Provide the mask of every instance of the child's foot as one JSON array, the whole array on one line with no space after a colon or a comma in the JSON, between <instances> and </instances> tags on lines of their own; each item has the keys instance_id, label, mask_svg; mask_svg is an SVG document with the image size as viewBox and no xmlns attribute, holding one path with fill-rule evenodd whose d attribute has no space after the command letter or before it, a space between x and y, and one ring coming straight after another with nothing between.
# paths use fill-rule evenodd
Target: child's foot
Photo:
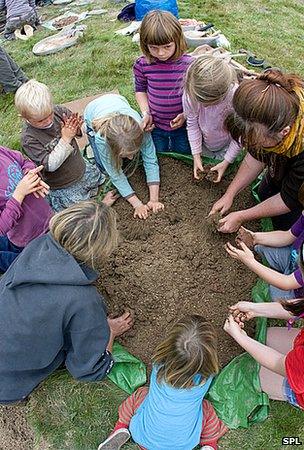
<instances>
[{"instance_id":1,"label":"child's foot","mask_svg":"<svg viewBox=\"0 0 304 450\"><path fill-rule=\"evenodd\" d=\"M117 430L111 435L103 442L99 445L98 450L119 450L130 438L130 433L127 428L121 428Z\"/></svg>"},{"instance_id":2,"label":"child's foot","mask_svg":"<svg viewBox=\"0 0 304 450\"><path fill-rule=\"evenodd\" d=\"M116 191L112 190L113 191L109 191L105 196L102 201L105 205L110 206L112 206L115 202L120 196Z\"/></svg>"}]
</instances>

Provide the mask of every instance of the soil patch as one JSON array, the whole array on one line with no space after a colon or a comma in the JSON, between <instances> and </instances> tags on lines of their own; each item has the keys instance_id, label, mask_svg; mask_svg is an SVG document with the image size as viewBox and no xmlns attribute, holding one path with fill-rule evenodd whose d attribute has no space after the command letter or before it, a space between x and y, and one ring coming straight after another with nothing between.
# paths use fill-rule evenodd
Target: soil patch
<instances>
[{"instance_id":1,"label":"soil patch","mask_svg":"<svg viewBox=\"0 0 304 450\"><path fill-rule=\"evenodd\" d=\"M130 206L123 199L119 200L115 208L118 213L122 242L117 252L102 269L98 287L106 299L110 312L120 312L126 308L135 312L135 327L121 341L133 354L142 358L145 363L149 364L151 355L156 345L165 335L171 324L183 315L191 313L201 314L210 320L218 330L219 340L219 351L221 363L225 364L242 351L240 347L221 330L228 311L228 306L242 299L250 299L250 292L256 278L248 269L228 256L223 247L227 240L234 241L234 236L226 236L217 232L213 221L207 221L206 217L213 203L226 189L230 180L223 181L220 185L216 185L209 180L204 179L195 183L192 178L192 168L181 162L167 158L161 158L161 199L165 205L165 212L149 217L146 221L134 220ZM137 170L131 180L132 185L141 198L147 200L147 191L142 170ZM240 195L234 205L236 210L254 204L251 194L249 189Z\"/></svg>"}]
</instances>

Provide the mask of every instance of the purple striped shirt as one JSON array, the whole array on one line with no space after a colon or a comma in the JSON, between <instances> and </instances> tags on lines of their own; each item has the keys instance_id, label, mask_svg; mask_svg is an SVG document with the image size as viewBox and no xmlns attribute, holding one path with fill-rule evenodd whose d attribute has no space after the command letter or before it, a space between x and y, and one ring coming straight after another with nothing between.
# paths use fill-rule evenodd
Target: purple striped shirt
<instances>
[{"instance_id":1,"label":"purple striped shirt","mask_svg":"<svg viewBox=\"0 0 304 450\"><path fill-rule=\"evenodd\" d=\"M170 122L173 119L179 114L183 112L182 100L183 88L183 82L184 76L189 66L193 60L191 56L186 54L177 60L173 61L161 61L157 60L151 63L147 62L145 56L142 56L136 60L133 69L135 80L135 92L146 92L148 97L149 108L152 115L155 126L166 131L171 131Z\"/></svg>"}]
</instances>

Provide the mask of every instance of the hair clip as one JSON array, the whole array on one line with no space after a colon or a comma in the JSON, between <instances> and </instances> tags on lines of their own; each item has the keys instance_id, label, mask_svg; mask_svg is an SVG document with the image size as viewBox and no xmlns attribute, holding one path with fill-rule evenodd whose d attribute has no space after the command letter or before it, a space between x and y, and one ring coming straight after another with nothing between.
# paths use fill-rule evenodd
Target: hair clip
<instances>
[{"instance_id":1,"label":"hair clip","mask_svg":"<svg viewBox=\"0 0 304 450\"><path fill-rule=\"evenodd\" d=\"M260 92L262 93L266 92L268 90L270 86L270 84L269 84Z\"/></svg>"},{"instance_id":2,"label":"hair clip","mask_svg":"<svg viewBox=\"0 0 304 450\"><path fill-rule=\"evenodd\" d=\"M288 319L287 323L287 327L289 331L290 330L295 322L300 319L303 318L304 318L304 312L302 313L298 316Z\"/></svg>"}]
</instances>

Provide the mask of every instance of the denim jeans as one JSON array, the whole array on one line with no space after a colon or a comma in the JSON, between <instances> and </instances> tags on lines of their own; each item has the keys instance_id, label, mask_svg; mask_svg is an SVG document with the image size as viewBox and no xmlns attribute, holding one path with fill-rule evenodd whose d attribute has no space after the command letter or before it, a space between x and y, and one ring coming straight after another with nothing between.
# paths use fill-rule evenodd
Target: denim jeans
<instances>
[{"instance_id":1,"label":"denim jeans","mask_svg":"<svg viewBox=\"0 0 304 450\"><path fill-rule=\"evenodd\" d=\"M0 272L4 273L9 267L13 262L18 255L20 254L23 249L23 247L18 247L13 244L9 240L6 236L0 236Z\"/></svg>"},{"instance_id":2,"label":"denim jeans","mask_svg":"<svg viewBox=\"0 0 304 450\"><path fill-rule=\"evenodd\" d=\"M191 154L191 150L189 142L186 127L185 125L180 128L170 131L163 130L159 128L154 128L151 133L155 147L157 152L173 152L185 154Z\"/></svg>"}]
</instances>

